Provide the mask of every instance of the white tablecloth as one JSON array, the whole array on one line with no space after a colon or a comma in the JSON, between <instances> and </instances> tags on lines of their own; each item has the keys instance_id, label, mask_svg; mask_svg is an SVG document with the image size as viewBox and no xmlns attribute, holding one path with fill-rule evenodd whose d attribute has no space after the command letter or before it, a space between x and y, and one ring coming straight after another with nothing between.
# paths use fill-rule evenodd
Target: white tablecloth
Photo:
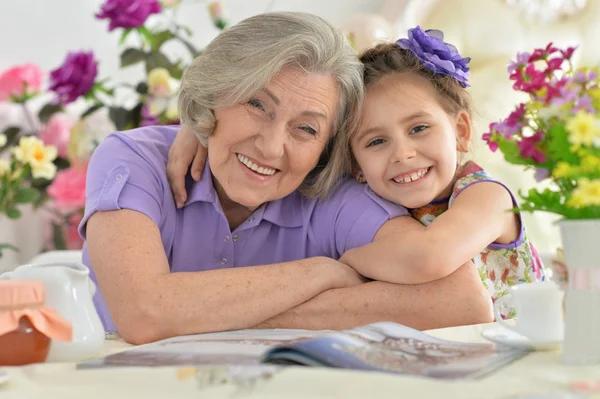
<instances>
[{"instance_id":1,"label":"white tablecloth","mask_svg":"<svg viewBox=\"0 0 600 399\"><path fill-rule=\"evenodd\" d=\"M42 364L16 368L7 368L10 377L10 381L0 386L0 398L49 399L83 398L87 399L126 398L228 398L235 397L270 398L376 398L459 398L463 399L502 398L526 398L524 394L560 392L567 389L572 381L585 379L600 380L600 366L565 366L560 363L560 351L547 352L535 352L479 380L446 381L376 373L368 373L320 368L288 367L276 373L268 381L260 381L251 387L240 387L230 383L200 386L197 368L144 368L76 370L74 363ZM442 338L467 342L482 342L481 331L491 325L476 325L428 331L432 335ZM131 347L124 342L107 340L104 354L114 353ZM600 398L600 392L589 397Z\"/></svg>"}]
</instances>

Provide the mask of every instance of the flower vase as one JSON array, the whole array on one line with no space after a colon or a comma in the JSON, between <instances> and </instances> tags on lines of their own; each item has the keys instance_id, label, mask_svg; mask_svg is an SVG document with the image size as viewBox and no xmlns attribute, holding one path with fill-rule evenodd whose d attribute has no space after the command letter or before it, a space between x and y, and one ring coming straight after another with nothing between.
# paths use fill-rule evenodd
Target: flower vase
<instances>
[{"instance_id":1,"label":"flower vase","mask_svg":"<svg viewBox=\"0 0 600 399\"><path fill-rule=\"evenodd\" d=\"M600 220L596 219L588 220L564 220L559 223L564 250L565 259L568 270L568 287L566 295L565 318L565 332L562 357L563 363L572 365L600 363L600 236Z\"/></svg>"}]
</instances>

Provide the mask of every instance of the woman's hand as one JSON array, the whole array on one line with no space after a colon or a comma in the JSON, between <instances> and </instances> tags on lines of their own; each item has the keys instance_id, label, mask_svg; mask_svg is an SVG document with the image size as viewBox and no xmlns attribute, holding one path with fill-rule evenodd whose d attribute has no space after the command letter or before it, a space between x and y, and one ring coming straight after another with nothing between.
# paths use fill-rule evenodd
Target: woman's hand
<instances>
[{"instance_id":1,"label":"woman's hand","mask_svg":"<svg viewBox=\"0 0 600 399\"><path fill-rule=\"evenodd\" d=\"M191 176L195 181L199 181L204 168L207 156L207 148L200 144L199 140L190 129L182 125L169 151L167 167L167 176L178 208L182 207L187 199L187 194L185 186L185 177L189 169L191 169Z\"/></svg>"}]
</instances>

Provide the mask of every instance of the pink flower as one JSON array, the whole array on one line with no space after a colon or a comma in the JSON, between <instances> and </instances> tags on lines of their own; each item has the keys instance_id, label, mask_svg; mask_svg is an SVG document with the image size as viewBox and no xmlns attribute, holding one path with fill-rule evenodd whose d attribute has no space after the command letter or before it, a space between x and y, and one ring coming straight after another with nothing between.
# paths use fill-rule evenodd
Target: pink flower
<instances>
[{"instance_id":1,"label":"pink flower","mask_svg":"<svg viewBox=\"0 0 600 399\"><path fill-rule=\"evenodd\" d=\"M109 27L109 31L119 28L131 29L139 27L143 25L151 14L156 14L161 12L161 4L156 0L106 0L101 7L101 11L95 15L97 19L109 19L110 23Z\"/></svg>"},{"instance_id":2,"label":"pink flower","mask_svg":"<svg viewBox=\"0 0 600 399\"><path fill-rule=\"evenodd\" d=\"M559 50L564 59L569 60L572 56L576 48L577 47L570 47L566 49L568 50Z\"/></svg>"},{"instance_id":3,"label":"pink flower","mask_svg":"<svg viewBox=\"0 0 600 399\"><path fill-rule=\"evenodd\" d=\"M34 64L24 64L24 65L13 67L0 74L0 101L12 100L22 100L23 98L36 93L40 91L43 83L44 74L40 68Z\"/></svg>"},{"instance_id":4,"label":"pink flower","mask_svg":"<svg viewBox=\"0 0 600 399\"><path fill-rule=\"evenodd\" d=\"M552 59L548 61L548 66L545 71L546 74L550 74L555 71L557 70L561 70L561 67L563 62L563 58L558 57Z\"/></svg>"},{"instance_id":5,"label":"pink flower","mask_svg":"<svg viewBox=\"0 0 600 399\"><path fill-rule=\"evenodd\" d=\"M49 196L53 198L59 207L66 208L83 208L85 205L86 194L85 196L85 189L87 165L80 167L72 167L58 172L54 180L47 190Z\"/></svg>"},{"instance_id":6,"label":"pink flower","mask_svg":"<svg viewBox=\"0 0 600 399\"><path fill-rule=\"evenodd\" d=\"M54 114L43 128L40 134L40 139L47 145L52 145L58 148L58 157L67 158L68 148L71 136L71 130L75 124L72 118L65 114Z\"/></svg>"},{"instance_id":7,"label":"pink flower","mask_svg":"<svg viewBox=\"0 0 600 399\"><path fill-rule=\"evenodd\" d=\"M518 144L520 151L520 155L523 157L532 159L536 162L541 164L545 162L546 158L545 154L538 149L537 143L543 139L543 132L539 130L534 136L530 137L523 137L521 141Z\"/></svg>"},{"instance_id":8,"label":"pink flower","mask_svg":"<svg viewBox=\"0 0 600 399\"><path fill-rule=\"evenodd\" d=\"M83 218L83 212L79 212L74 214L69 218L68 223L65 229L66 230L64 235L67 249L73 250L77 250L83 248L83 240L79 234L78 227Z\"/></svg>"},{"instance_id":9,"label":"pink flower","mask_svg":"<svg viewBox=\"0 0 600 399\"><path fill-rule=\"evenodd\" d=\"M498 148L498 144L494 139L493 135L490 131L489 133L485 133L482 135L482 139L488 144L488 146L492 152L496 152Z\"/></svg>"},{"instance_id":10,"label":"pink flower","mask_svg":"<svg viewBox=\"0 0 600 399\"><path fill-rule=\"evenodd\" d=\"M546 47L545 49L535 49L528 61L531 63L540 60L545 59L550 55L560 50L558 48L554 47L552 42L550 42Z\"/></svg>"}]
</instances>

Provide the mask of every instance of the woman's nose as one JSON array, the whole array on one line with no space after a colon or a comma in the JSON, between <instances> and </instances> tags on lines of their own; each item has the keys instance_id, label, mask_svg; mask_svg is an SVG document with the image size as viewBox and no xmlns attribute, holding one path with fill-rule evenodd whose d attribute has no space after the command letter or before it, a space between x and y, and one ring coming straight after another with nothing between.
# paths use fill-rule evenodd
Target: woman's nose
<instances>
[{"instance_id":1,"label":"woman's nose","mask_svg":"<svg viewBox=\"0 0 600 399\"><path fill-rule=\"evenodd\" d=\"M284 153L285 140L287 135L285 126L272 126L260 132L255 142L255 144L261 156L266 160L280 159Z\"/></svg>"}]
</instances>

